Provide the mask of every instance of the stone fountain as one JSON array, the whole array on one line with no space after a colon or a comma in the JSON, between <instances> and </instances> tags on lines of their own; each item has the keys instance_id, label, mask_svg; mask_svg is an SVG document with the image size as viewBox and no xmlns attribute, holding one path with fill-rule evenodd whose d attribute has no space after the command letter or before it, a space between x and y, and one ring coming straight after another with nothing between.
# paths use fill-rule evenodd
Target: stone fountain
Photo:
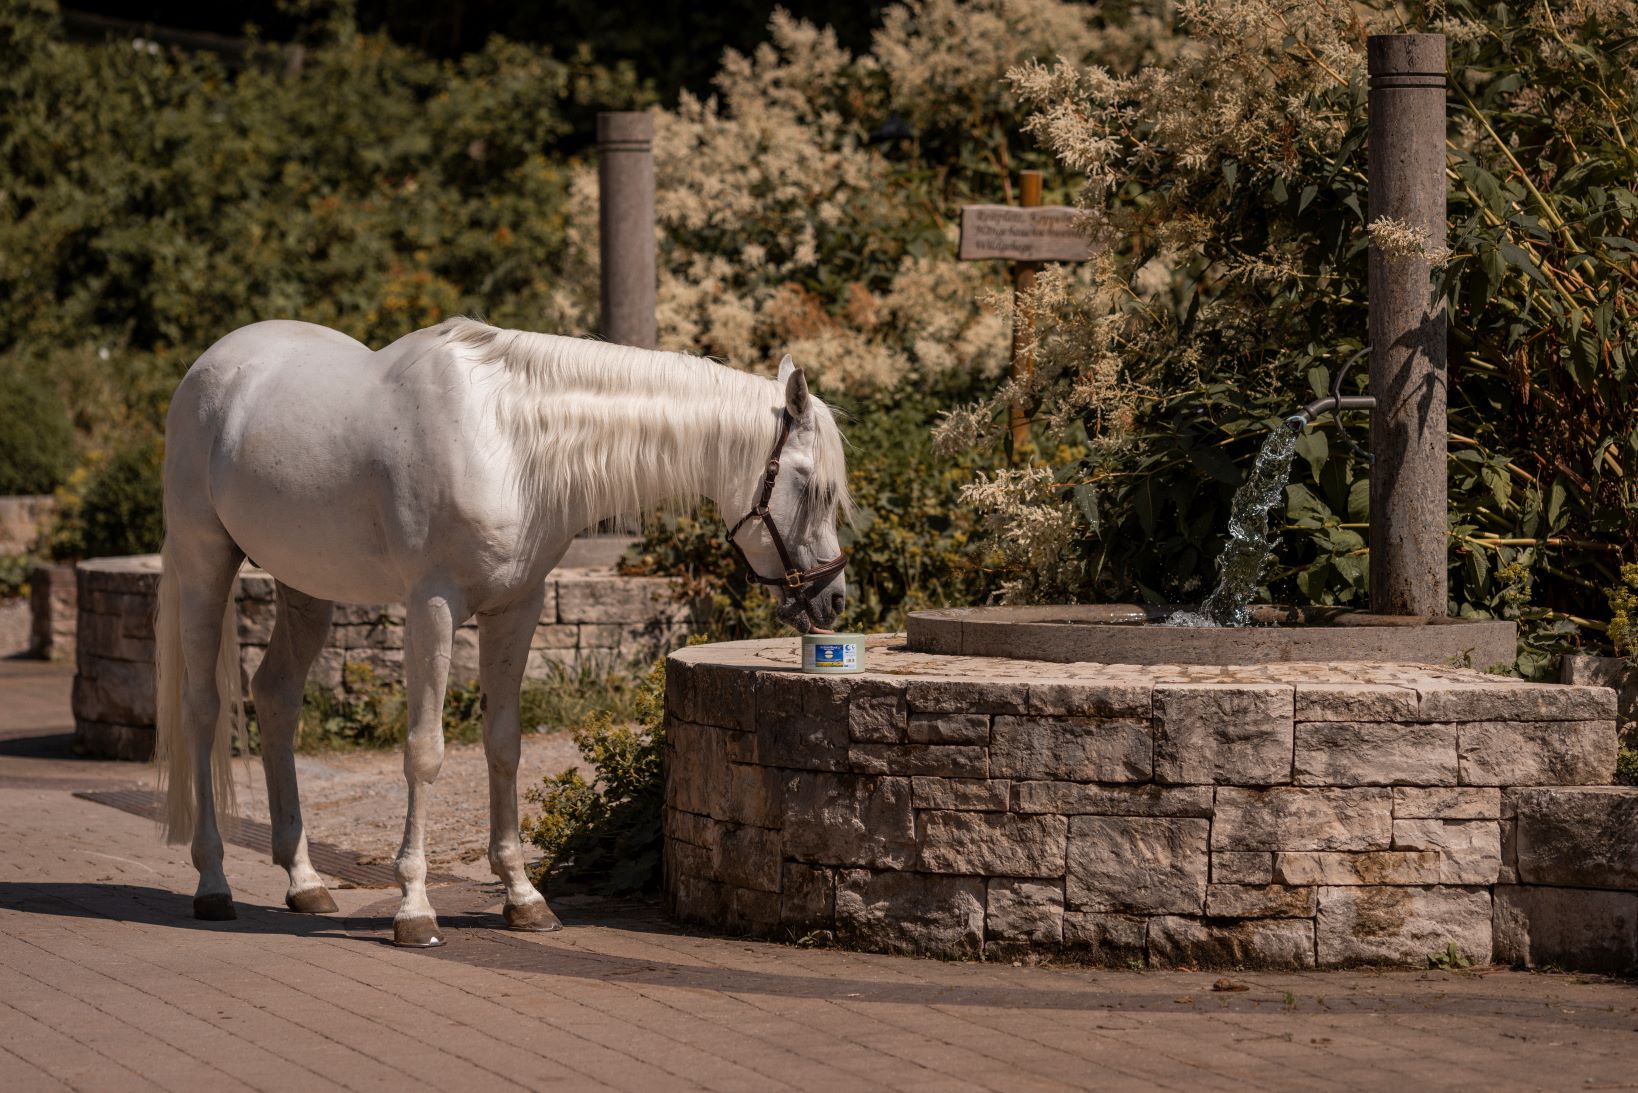
<instances>
[{"instance_id":1,"label":"stone fountain","mask_svg":"<svg viewBox=\"0 0 1638 1093\"><path fill-rule=\"evenodd\" d=\"M870 638L865 675L804 676L790 639L696 646L671 655L667 676L666 898L673 915L722 930L939 957L1068 960L1117 965L1325 966L1491 959L1618 971L1638 966L1638 791L1614 786L1617 700L1609 688L1536 684L1476 670L1513 663L1512 623L1446 619L1444 313L1429 301L1427 264L1371 255L1372 435L1371 614L1261 607L1249 627L1192 629L1154 625L1169 609L1141 606L997 607L915 613L908 634ZM1371 38L1371 216L1395 216L1443 237L1444 45L1437 34Z\"/></svg>"}]
</instances>

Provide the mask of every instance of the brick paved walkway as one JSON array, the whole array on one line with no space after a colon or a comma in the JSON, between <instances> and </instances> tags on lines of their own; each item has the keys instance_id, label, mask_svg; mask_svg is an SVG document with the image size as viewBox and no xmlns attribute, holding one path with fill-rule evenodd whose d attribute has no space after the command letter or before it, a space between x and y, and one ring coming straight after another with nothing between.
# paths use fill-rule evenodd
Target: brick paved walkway
<instances>
[{"instance_id":1,"label":"brick paved walkway","mask_svg":"<svg viewBox=\"0 0 1638 1093\"><path fill-rule=\"evenodd\" d=\"M673 929L649 908L559 900L568 929L556 936L517 935L500 929L498 890L464 882L432 890L452 942L435 952L406 952L385 943L395 900L383 889L336 890L341 915L314 919L282 911L282 874L255 853L230 846L227 859L242 917L235 923L197 923L187 916L193 876L183 851L158 845L150 821L70 796L72 790L142 782L145 769L63 758L66 688L63 671L0 660L0 1090L69 1089L263 1090L545 1087L569 1090L1030 1090L1403 1088L1605 1089L1638 1087L1638 986L1601 979L1488 970L1478 975L1417 971L1233 975L1245 992L1214 992L1216 974L1028 968L869 956L696 936Z\"/></svg>"}]
</instances>

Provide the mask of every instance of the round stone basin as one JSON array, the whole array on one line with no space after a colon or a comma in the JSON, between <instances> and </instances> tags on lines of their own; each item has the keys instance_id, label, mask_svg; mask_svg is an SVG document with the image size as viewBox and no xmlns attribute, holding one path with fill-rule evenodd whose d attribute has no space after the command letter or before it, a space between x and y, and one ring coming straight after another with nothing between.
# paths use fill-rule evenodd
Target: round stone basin
<instances>
[{"instance_id":1,"label":"round stone basin","mask_svg":"<svg viewBox=\"0 0 1638 1093\"><path fill-rule=\"evenodd\" d=\"M1252 609L1253 625L1237 628L1163 626L1164 620L1181 608L1164 605L993 606L917 611L908 616L908 648L917 652L1058 662L1146 665L1239 665L1290 662L1438 664L1484 669L1512 667L1516 654L1516 625L1505 620L1427 619L1374 615L1337 609L1258 606Z\"/></svg>"}]
</instances>

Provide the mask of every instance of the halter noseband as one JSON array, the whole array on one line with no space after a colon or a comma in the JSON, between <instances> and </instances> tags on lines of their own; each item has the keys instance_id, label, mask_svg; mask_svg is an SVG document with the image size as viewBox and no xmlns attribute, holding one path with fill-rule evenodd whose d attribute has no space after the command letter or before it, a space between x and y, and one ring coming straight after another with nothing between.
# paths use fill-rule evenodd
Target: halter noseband
<instances>
[{"instance_id":1,"label":"halter noseband","mask_svg":"<svg viewBox=\"0 0 1638 1093\"><path fill-rule=\"evenodd\" d=\"M804 571L797 567L769 510L769 504L780 468L780 458L790 432L792 419L788 410L782 412L779 433L769 458L756 504L730 528L729 541L739 553L752 582L785 589L797 600L815 628L821 626L810 602L813 590L846 567L846 557L844 553ZM758 518L765 527L778 555L784 571L781 577L765 577L756 571L744 549L737 541L737 535L745 523Z\"/></svg>"}]
</instances>

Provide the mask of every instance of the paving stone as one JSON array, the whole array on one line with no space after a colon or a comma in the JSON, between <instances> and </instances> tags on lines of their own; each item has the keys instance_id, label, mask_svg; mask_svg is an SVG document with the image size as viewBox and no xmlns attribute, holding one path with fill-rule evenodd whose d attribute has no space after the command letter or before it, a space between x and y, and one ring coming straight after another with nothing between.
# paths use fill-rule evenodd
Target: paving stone
<instances>
[{"instance_id":1,"label":"paving stone","mask_svg":"<svg viewBox=\"0 0 1638 1093\"><path fill-rule=\"evenodd\" d=\"M1062 882L1019 878L993 878L987 881L986 914L986 938L991 940L1057 948L1064 940L1064 899Z\"/></svg>"},{"instance_id":2,"label":"paving stone","mask_svg":"<svg viewBox=\"0 0 1638 1093\"><path fill-rule=\"evenodd\" d=\"M960 778L984 778L989 772L989 754L986 748L968 745L878 744L854 744L846 751L850 769L861 773L934 776Z\"/></svg>"},{"instance_id":3,"label":"paving stone","mask_svg":"<svg viewBox=\"0 0 1638 1093\"><path fill-rule=\"evenodd\" d=\"M1560 721L1526 722L1473 722L1459 725L1460 779L1463 785L1603 785L1613 782L1617 749L1615 721Z\"/></svg>"},{"instance_id":4,"label":"paving stone","mask_svg":"<svg viewBox=\"0 0 1638 1093\"><path fill-rule=\"evenodd\" d=\"M1206 923L1194 918L1163 915L1151 919L1148 926L1148 948L1151 962L1160 967L1187 966L1226 968L1312 968L1315 963L1315 927L1312 919L1257 919L1235 923Z\"/></svg>"},{"instance_id":5,"label":"paving stone","mask_svg":"<svg viewBox=\"0 0 1638 1093\"><path fill-rule=\"evenodd\" d=\"M782 867L781 897L779 920L781 924L795 931L829 930L834 928L836 879L835 870L787 861Z\"/></svg>"},{"instance_id":6,"label":"paving stone","mask_svg":"<svg viewBox=\"0 0 1638 1093\"><path fill-rule=\"evenodd\" d=\"M1025 781L1014 784L1014 810L1026 813L1042 813L1132 816L1179 816L1209 818L1213 813L1213 792L1210 786L1110 786L1058 781Z\"/></svg>"},{"instance_id":7,"label":"paving stone","mask_svg":"<svg viewBox=\"0 0 1638 1093\"><path fill-rule=\"evenodd\" d=\"M1298 851L1275 854L1274 875L1279 882L1290 885L1423 885L1439 883L1441 878L1441 855L1436 851L1387 850L1359 852Z\"/></svg>"},{"instance_id":8,"label":"paving stone","mask_svg":"<svg viewBox=\"0 0 1638 1093\"><path fill-rule=\"evenodd\" d=\"M1631 973L1638 968L1638 892L1503 884L1494 889L1494 945L1496 962L1535 967L1549 966L1618 975Z\"/></svg>"},{"instance_id":9,"label":"paving stone","mask_svg":"<svg viewBox=\"0 0 1638 1093\"><path fill-rule=\"evenodd\" d=\"M929 811L918 815L922 847L917 869L932 873L1025 877L1062 877L1065 869L1065 851L1068 820L1060 816L1031 816L991 812Z\"/></svg>"},{"instance_id":10,"label":"paving stone","mask_svg":"<svg viewBox=\"0 0 1638 1093\"><path fill-rule=\"evenodd\" d=\"M988 745L990 737L990 716L986 714L919 714L909 714L907 734L911 742L925 744L947 744Z\"/></svg>"},{"instance_id":11,"label":"paving stone","mask_svg":"<svg viewBox=\"0 0 1638 1093\"><path fill-rule=\"evenodd\" d=\"M1316 890L1313 886L1213 884L1207 885L1206 912L1207 916L1229 918L1292 918L1311 917L1317 912Z\"/></svg>"},{"instance_id":12,"label":"paving stone","mask_svg":"<svg viewBox=\"0 0 1638 1093\"><path fill-rule=\"evenodd\" d=\"M1027 713L1036 716L1072 716L1105 719L1150 717L1152 707L1152 686L1138 683L1122 684L1030 683L1027 695Z\"/></svg>"},{"instance_id":13,"label":"paving stone","mask_svg":"<svg viewBox=\"0 0 1638 1093\"><path fill-rule=\"evenodd\" d=\"M1394 817L1418 819L1498 819L1501 815L1501 789L1483 787L1441 788L1396 787L1394 791Z\"/></svg>"},{"instance_id":14,"label":"paving stone","mask_svg":"<svg viewBox=\"0 0 1638 1093\"><path fill-rule=\"evenodd\" d=\"M1007 810L1010 796L1011 782L983 779L957 779L917 776L911 779L914 807L919 809L961 810L1002 812Z\"/></svg>"},{"instance_id":15,"label":"paving stone","mask_svg":"<svg viewBox=\"0 0 1638 1093\"><path fill-rule=\"evenodd\" d=\"M1457 781L1457 731L1454 725L1383 722L1326 722L1297 724L1295 747L1295 782L1306 785L1355 786L1409 785L1416 786L1455 786Z\"/></svg>"},{"instance_id":16,"label":"paving stone","mask_svg":"<svg viewBox=\"0 0 1638 1093\"><path fill-rule=\"evenodd\" d=\"M1154 689L1154 777L1160 782L1175 784L1217 784L1268 785L1290 783L1292 774L1293 718L1293 694L1291 686L1271 685L1203 686L1185 687L1162 685Z\"/></svg>"},{"instance_id":17,"label":"paving stone","mask_svg":"<svg viewBox=\"0 0 1638 1093\"><path fill-rule=\"evenodd\" d=\"M850 738L855 742L898 743L906 740L908 709L903 683L863 680L849 691L848 719Z\"/></svg>"},{"instance_id":18,"label":"paving stone","mask_svg":"<svg viewBox=\"0 0 1638 1093\"><path fill-rule=\"evenodd\" d=\"M1430 956L1444 952L1450 943L1475 964L1489 964L1492 952L1492 908L1489 888L1459 887L1346 886L1320 888L1317 924L1318 961L1324 966L1363 963L1391 963L1424 966Z\"/></svg>"},{"instance_id":19,"label":"paving stone","mask_svg":"<svg viewBox=\"0 0 1638 1093\"><path fill-rule=\"evenodd\" d=\"M1210 880L1217 884L1254 885L1266 885L1272 883L1274 878L1274 854L1270 852L1242 852L1213 850L1210 856Z\"/></svg>"},{"instance_id":20,"label":"paving stone","mask_svg":"<svg viewBox=\"0 0 1638 1093\"><path fill-rule=\"evenodd\" d=\"M1384 788L1313 788L1279 787L1258 790L1219 786L1216 793L1212 839L1213 849L1290 851L1311 850L1361 850L1388 849L1392 834L1392 791Z\"/></svg>"},{"instance_id":21,"label":"paving stone","mask_svg":"<svg viewBox=\"0 0 1638 1093\"><path fill-rule=\"evenodd\" d=\"M1516 860L1520 880L1526 884L1615 889L1638 889L1638 788L1627 787L1511 789L1508 794L1516 814Z\"/></svg>"},{"instance_id":22,"label":"paving stone","mask_svg":"<svg viewBox=\"0 0 1638 1093\"><path fill-rule=\"evenodd\" d=\"M1418 720L1420 695L1412 688L1392 685L1337 682L1297 682L1294 686L1294 714L1296 722L1367 722L1384 721L1413 722Z\"/></svg>"},{"instance_id":23,"label":"paving stone","mask_svg":"<svg viewBox=\"0 0 1638 1093\"><path fill-rule=\"evenodd\" d=\"M983 949L986 885L982 878L925 875L912 873L845 870L839 873L836 894L836 929L839 938L852 946L872 951L928 955L955 958L977 956Z\"/></svg>"},{"instance_id":24,"label":"paving stone","mask_svg":"<svg viewBox=\"0 0 1638 1093\"><path fill-rule=\"evenodd\" d=\"M1008 715L994 717L990 753L992 774L1002 777L1110 782L1146 782L1151 778L1153 749L1151 724L1145 720L1066 717L1017 717Z\"/></svg>"},{"instance_id":25,"label":"paving stone","mask_svg":"<svg viewBox=\"0 0 1638 1093\"><path fill-rule=\"evenodd\" d=\"M804 817L801 823L787 823L784 832L785 855L803 862L889 869L907 868L917 855L916 832L909 779L846 774L796 773L787 777L785 794L787 815Z\"/></svg>"},{"instance_id":26,"label":"paving stone","mask_svg":"<svg viewBox=\"0 0 1638 1093\"><path fill-rule=\"evenodd\" d=\"M1095 911L1200 913L1203 909L1208 875L1207 843L1210 821L1189 818L1076 816L1070 819L1065 901L1074 909Z\"/></svg>"},{"instance_id":27,"label":"paving stone","mask_svg":"<svg viewBox=\"0 0 1638 1093\"><path fill-rule=\"evenodd\" d=\"M1492 820L1395 819L1394 824L1394 850L1436 851L1440 856L1438 881L1443 884L1462 885L1487 885L1496 883L1501 868L1500 822Z\"/></svg>"},{"instance_id":28,"label":"paving stone","mask_svg":"<svg viewBox=\"0 0 1638 1093\"><path fill-rule=\"evenodd\" d=\"M1065 949L1077 961L1111 967L1142 966L1146 961L1147 916L1066 910L1063 915L1063 941Z\"/></svg>"}]
</instances>

